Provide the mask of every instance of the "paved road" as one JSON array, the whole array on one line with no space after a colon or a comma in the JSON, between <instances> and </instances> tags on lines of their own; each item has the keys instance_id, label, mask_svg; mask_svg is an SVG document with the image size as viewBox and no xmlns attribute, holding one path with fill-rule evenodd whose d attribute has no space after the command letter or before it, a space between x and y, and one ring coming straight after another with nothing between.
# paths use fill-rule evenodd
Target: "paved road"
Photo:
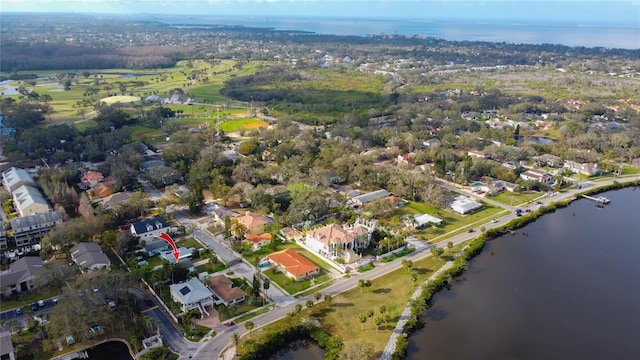
<instances>
[{"instance_id":1,"label":"paved road","mask_svg":"<svg viewBox=\"0 0 640 360\"><path fill-rule=\"evenodd\" d=\"M192 235L214 251L218 257L226 264L232 264L229 269L237 276L244 278L250 282L253 280L253 277L256 273L255 268L247 263L242 257L231 249L229 243L225 241L222 235L213 235L197 221L189 217L184 210L175 209L170 212L174 219L185 225L196 225ZM268 297L273 301L280 304L285 303L290 303L295 298L283 292L275 286L271 286L267 291Z\"/></svg>"},{"instance_id":2,"label":"paved road","mask_svg":"<svg viewBox=\"0 0 640 360\"><path fill-rule=\"evenodd\" d=\"M222 350L230 343L233 332L243 335L247 330L240 324L229 328L217 334L212 340L200 343L200 346L195 353L181 353L181 359L191 358L196 359L218 359ZM324 289L323 293L329 293L334 296L356 287L360 279L367 279L372 280L385 275L402 267L400 260L388 263L380 263L373 269L362 274L356 273L349 279L341 278L333 285ZM278 303L275 309L252 319L256 328L266 325L283 317L297 304L305 305L310 296L298 299L282 304ZM545 205L574 197L586 189L575 189L564 193L559 193L551 197L546 197L540 201ZM446 239L435 245L443 247L446 241L455 244L466 242L478 234L465 232ZM404 258L415 261L431 256L430 251L425 251L430 246L423 246ZM495 223L482 224L487 229L496 227L515 218L516 214L511 210L507 215L502 217ZM610 185L615 181L623 183L640 179L640 175L626 178L620 178L594 183L595 187ZM510 209L515 209L515 207L506 206L500 203L499 206ZM231 358L234 354L226 354Z\"/></svg>"}]
</instances>

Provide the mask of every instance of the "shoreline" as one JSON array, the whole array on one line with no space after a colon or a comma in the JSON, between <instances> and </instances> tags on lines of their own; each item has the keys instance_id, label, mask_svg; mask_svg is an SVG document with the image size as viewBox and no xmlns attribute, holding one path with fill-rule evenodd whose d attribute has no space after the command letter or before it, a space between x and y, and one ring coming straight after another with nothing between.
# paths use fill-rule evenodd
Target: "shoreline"
<instances>
[{"instance_id":1,"label":"shoreline","mask_svg":"<svg viewBox=\"0 0 640 360\"><path fill-rule=\"evenodd\" d=\"M434 295L439 292L455 278L463 274L467 269L467 263L482 252L485 242L507 234L515 230L523 228L540 217L554 212L559 208L565 208L575 201L581 199L583 195L593 195L609 191L617 190L629 187L640 187L640 176L634 176L623 182L615 180L610 180L611 183L596 185L592 188L574 192L566 198L551 203L521 217L517 217L502 225L488 230L483 234L471 240L470 244L465 247L463 256L456 259L454 263L458 265L450 267L437 276L429 279L431 287L422 284L420 296L410 301L404 311L412 310L408 318L414 321L407 321L401 334L396 335L395 329L387 345L392 352L388 359L394 358L399 359L405 358L408 347L408 339L417 329L422 318L425 314ZM477 250L467 251L475 243ZM414 301L421 301L423 306L416 305Z\"/></svg>"}]
</instances>

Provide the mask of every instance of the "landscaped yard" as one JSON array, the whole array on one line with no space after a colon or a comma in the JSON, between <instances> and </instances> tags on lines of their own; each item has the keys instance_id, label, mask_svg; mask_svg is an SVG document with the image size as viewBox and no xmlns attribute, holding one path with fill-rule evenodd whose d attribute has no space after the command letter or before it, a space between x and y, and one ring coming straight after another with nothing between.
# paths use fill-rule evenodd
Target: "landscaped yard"
<instances>
[{"instance_id":1,"label":"landscaped yard","mask_svg":"<svg viewBox=\"0 0 640 360\"><path fill-rule=\"evenodd\" d=\"M405 206L401 207L396 210L396 215L415 214L424 214L426 213L439 218L443 220L443 224L439 226L431 226L424 229L415 230L413 235L419 238L430 240L448 233L463 229L472 224L480 222L485 222L494 217L504 209L486 203L482 210L466 215L461 215L449 210L444 210L435 206L423 203L414 202L410 202ZM399 229L405 225L396 223Z\"/></svg>"},{"instance_id":2,"label":"landscaped yard","mask_svg":"<svg viewBox=\"0 0 640 360\"><path fill-rule=\"evenodd\" d=\"M334 297L330 303L322 302L311 307L303 309L300 319L314 318L330 333L337 336L346 343L358 341L364 341L372 344L376 353L374 358L379 358L381 352L386 345L395 325L415 288L410 279L410 275L404 269L400 269L372 281L372 286L363 290L355 288ZM421 284L438 269L444 264L444 259L430 257L425 259L414 262L413 268L418 276L417 284ZM271 329L291 327L291 323L298 320L287 317L269 326L253 331L252 338L257 340ZM379 309L383 304L386 309L385 314L389 314L391 321L381 325L378 331L373 320L381 315ZM374 316L367 319L363 330L359 318L359 314L366 313L368 309L374 310Z\"/></svg>"},{"instance_id":3,"label":"landscaped yard","mask_svg":"<svg viewBox=\"0 0 640 360\"><path fill-rule=\"evenodd\" d=\"M276 283L283 289L290 294L295 294L301 291L303 291L317 284L330 280L331 276L325 272L321 270L319 275L318 275L312 280L307 279L298 281L295 281L281 272L276 272L275 273L273 269L269 269L263 272L263 273L272 280L272 282Z\"/></svg>"}]
</instances>

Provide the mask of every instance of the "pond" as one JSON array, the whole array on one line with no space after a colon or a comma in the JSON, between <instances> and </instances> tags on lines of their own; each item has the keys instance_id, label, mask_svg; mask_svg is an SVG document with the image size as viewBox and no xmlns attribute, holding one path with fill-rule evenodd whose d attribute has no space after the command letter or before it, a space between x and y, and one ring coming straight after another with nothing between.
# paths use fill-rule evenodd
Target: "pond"
<instances>
[{"instance_id":1,"label":"pond","mask_svg":"<svg viewBox=\"0 0 640 360\"><path fill-rule=\"evenodd\" d=\"M133 360L133 358L130 354L127 346L124 342L120 341L110 341L98 345L94 347L87 350L88 358L90 360Z\"/></svg>"},{"instance_id":2,"label":"pond","mask_svg":"<svg viewBox=\"0 0 640 360\"><path fill-rule=\"evenodd\" d=\"M319 344L312 341L297 341L292 343L289 348L279 352L279 353L271 358L271 360L323 360L325 351L317 345Z\"/></svg>"},{"instance_id":3,"label":"pond","mask_svg":"<svg viewBox=\"0 0 640 360\"><path fill-rule=\"evenodd\" d=\"M547 137L541 136L515 136L516 142L516 146L520 146L522 144L526 142L529 142L534 143L540 145L547 145L551 144L555 142L556 141L552 139Z\"/></svg>"}]
</instances>

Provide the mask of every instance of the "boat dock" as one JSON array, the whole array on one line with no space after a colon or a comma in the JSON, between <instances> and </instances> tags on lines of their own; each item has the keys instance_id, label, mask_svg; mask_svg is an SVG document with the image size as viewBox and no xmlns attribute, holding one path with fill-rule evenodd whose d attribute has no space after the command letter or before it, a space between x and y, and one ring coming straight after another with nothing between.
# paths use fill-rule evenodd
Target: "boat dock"
<instances>
[{"instance_id":1,"label":"boat dock","mask_svg":"<svg viewBox=\"0 0 640 360\"><path fill-rule=\"evenodd\" d=\"M609 204L610 202L611 201L607 198L603 196L598 197L594 197L586 195L582 195L582 197L596 202L600 204Z\"/></svg>"}]
</instances>

